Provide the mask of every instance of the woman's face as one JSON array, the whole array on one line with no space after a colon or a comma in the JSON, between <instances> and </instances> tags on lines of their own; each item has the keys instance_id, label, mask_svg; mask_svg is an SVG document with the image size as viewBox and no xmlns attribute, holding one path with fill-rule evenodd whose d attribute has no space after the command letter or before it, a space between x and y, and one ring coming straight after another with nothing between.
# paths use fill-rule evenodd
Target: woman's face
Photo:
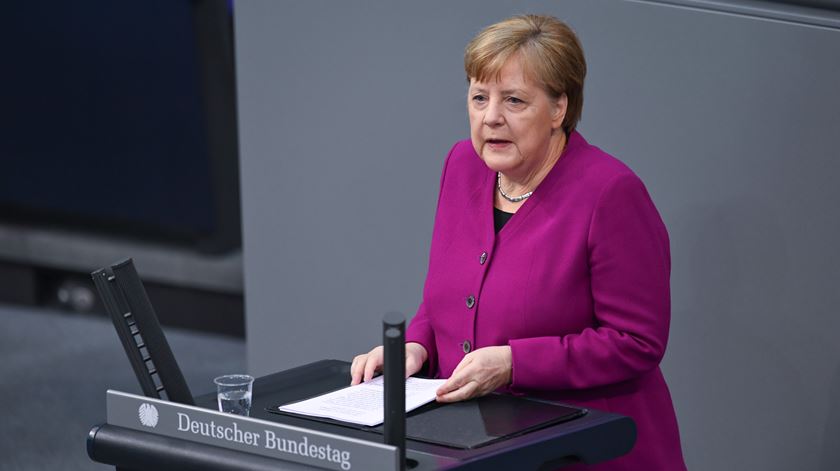
<instances>
[{"instance_id":1,"label":"woman's face","mask_svg":"<svg viewBox=\"0 0 840 471\"><path fill-rule=\"evenodd\" d=\"M542 165L560 152L564 140L561 128L567 105L565 93L558 99L552 99L543 88L526 77L521 66L521 58L516 54L510 58L502 68L498 81L482 82L471 79L468 96L468 109L472 143L475 150L489 168L507 175L525 178L538 172Z\"/></svg>"}]
</instances>

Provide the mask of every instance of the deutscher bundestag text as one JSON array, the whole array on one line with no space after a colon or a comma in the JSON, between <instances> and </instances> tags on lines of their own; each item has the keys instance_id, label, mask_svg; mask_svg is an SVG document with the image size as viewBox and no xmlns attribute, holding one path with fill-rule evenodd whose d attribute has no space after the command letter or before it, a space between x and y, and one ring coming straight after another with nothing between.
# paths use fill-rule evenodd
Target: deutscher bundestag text
<instances>
[{"instance_id":1,"label":"deutscher bundestag text","mask_svg":"<svg viewBox=\"0 0 840 471\"><path fill-rule=\"evenodd\" d=\"M191 433L221 440L274 450L280 452L339 464L342 470L350 470L352 466L350 459L350 452L337 449L328 444L320 445L309 442L309 437L303 435L299 441L278 437L272 430L264 430L263 433L240 430L236 421L227 426L217 424L213 421L207 422L192 420L187 413L178 412L178 431Z\"/></svg>"}]
</instances>

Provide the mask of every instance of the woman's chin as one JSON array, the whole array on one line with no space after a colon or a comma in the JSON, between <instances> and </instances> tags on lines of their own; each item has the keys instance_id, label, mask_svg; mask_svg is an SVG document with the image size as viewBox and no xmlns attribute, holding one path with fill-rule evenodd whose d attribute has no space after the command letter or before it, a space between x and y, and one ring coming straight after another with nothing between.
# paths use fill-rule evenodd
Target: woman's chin
<instances>
[{"instance_id":1,"label":"woman's chin","mask_svg":"<svg viewBox=\"0 0 840 471\"><path fill-rule=\"evenodd\" d=\"M517 161L514 157L499 154L491 151L482 153L481 157L487 167L496 172L500 172L505 173L516 166Z\"/></svg>"}]
</instances>

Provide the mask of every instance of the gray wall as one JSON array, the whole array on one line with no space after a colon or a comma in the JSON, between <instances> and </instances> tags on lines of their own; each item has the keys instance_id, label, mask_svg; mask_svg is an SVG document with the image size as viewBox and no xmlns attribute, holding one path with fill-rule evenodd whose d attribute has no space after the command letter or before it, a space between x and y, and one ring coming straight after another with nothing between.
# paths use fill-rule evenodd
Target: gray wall
<instances>
[{"instance_id":1,"label":"gray wall","mask_svg":"<svg viewBox=\"0 0 840 471\"><path fill-rule=\"evenodd\" d=\"M515 7L500 1L440 2L287 2L246 0L235 3L241 138L246 308L249 366L258 375L323 358L348 359L378 343L380 316L390 308L413 314L421 295L440 167L452 142L467 137L462 51L468 39L484 25L519 12L547 12L566 19L580 34L590 66L581 130L588 139L627 162L644 179L671 233L673 258L671 342L663 366L675 400L687 463L694 470L744 469L749 470L840 469L840 355L836 333L840 329L838 277L840 226L838 215L840 159L833 141L840 133L840 29L749 15L630 1L528 2Z\"/></svg>"}]
</instances>

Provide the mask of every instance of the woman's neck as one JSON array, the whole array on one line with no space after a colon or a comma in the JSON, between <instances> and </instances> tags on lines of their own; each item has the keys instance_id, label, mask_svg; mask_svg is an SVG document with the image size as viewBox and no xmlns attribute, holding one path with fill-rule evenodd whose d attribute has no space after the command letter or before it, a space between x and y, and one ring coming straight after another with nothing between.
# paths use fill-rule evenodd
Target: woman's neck
<instances>
[{"instance_id":1,"label":"woman's neck","mask_svg":"<svg viewBox=\"0 0 840 471\"><path fill-rule=\"evenodd\" d=\"M561 128L549 143L549 149L542 163L536 166L529 172L521 176L502 173L500 184L505 193L512 196L517 196L534 191L551 170L555 164L560 158L565 147L567 140L565 133ZM515 213L527 199L517 202L512 202L504 198L497 189L495 193L494 206L502 211Z\"/></svg>"}]
</instances>

